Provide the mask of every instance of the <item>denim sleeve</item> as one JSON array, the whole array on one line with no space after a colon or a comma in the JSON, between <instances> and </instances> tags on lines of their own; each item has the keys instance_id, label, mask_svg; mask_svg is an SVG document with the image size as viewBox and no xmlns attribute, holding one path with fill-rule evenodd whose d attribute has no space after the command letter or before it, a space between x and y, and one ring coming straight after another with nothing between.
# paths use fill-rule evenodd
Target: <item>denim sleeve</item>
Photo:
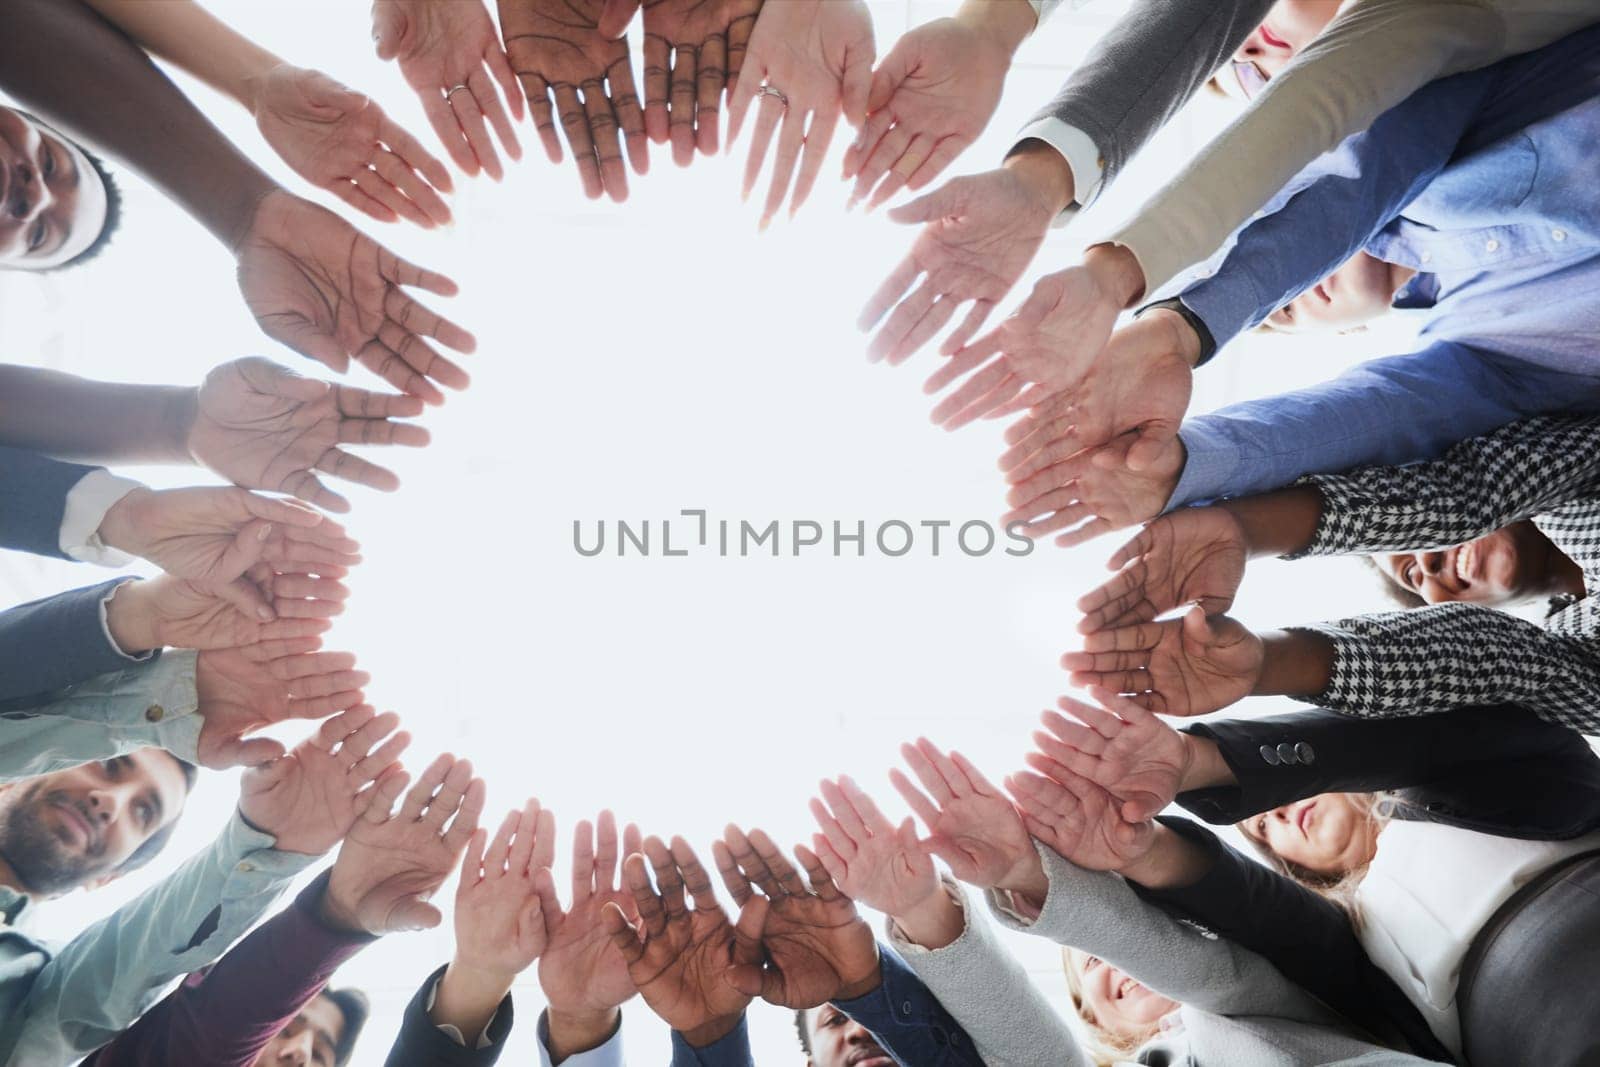
<instances>
[{"instance_id":1,"label":"denim sleeve","mask_svg":"<svg viewBox=\"0 0 1600 1067\"><path fill-rule=\"evenodd\" d=\"M727 1035L710 1045L698 1048L689 1045L677 1030L671 1032L672 1057L669 1067L755 1067L753 1056L749 1040L746 1016L741 1016L736 1027Z\"/></svg>"},{"instance_id":2,"label":"denim sleeve","mask_svg":"<svg viewBox=\"0 0 1600 1067\"><path fill-rule=\"evenodd\" d=\"M860 998L834 1002L834 1006L871 1032L880 1045L905 1067L984 1067L971 1038L928 988L896 953L880 944L881 983L878 988Z\"/></svg>"},{"instance_id":3,"label":"denim sleeve","mask_svg":"<svg viewBox=\"0 0 1600 1067\"><path fill-rule=\"evenodd\" d=\"M1305 389L1240 403L1185 421L1179 435L1188 455L1167 509L1220 498L1254 494L1286 486L1307 475L1340 472L1372 464L1397 465L1437 457L1452 445L1532 414L1600 405L1600 380L1555 374L1456 342L1438 341L1414 353L1367 361L1332 380Z\"/></svg>"}]
</instances>

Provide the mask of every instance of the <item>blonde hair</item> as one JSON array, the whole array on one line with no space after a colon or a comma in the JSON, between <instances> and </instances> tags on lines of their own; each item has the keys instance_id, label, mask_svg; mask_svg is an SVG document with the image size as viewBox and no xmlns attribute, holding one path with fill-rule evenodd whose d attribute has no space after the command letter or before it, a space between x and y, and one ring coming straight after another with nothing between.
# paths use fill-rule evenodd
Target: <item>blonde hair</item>
<instances>
[{"instance_id":1,"label":"blonde hair","mask_svg":"<svg viewBox=\"0 0 1600 1067\"><path fill-rule=\"evenodd\" d=\"M1075 962L1072 953L1081 951L1065 945L1062 950L1063 970L1070 999L1076 1015L1088 1031L1084 1050L1096 1067L1113 1067L1132 1058L1142 1046L1160 1032L1160 1021L1151 1023L1146 1031L1130 1035L1120 1035L1109 1030L1097 1020L1084 995L1081 972Z\"/></svg>"}]
</instances>

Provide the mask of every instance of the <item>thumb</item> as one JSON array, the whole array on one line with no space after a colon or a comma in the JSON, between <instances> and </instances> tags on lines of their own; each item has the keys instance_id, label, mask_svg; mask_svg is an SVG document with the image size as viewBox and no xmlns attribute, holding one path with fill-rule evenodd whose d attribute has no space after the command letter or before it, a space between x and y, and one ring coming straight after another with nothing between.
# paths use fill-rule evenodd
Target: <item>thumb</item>
<instances>
[{"instance_id":1,"label":"thumb","mask_svg":"<svg viewBox=\"0 0 1600 1067\"><path fill-rule=\"evenodd\" d=\"M766 980L770 977L776 980L778 976L768 974L759 964L735 964L726 971L726 980L731 987L748 997L761 996L765 991Z\"/></svg>"},{"instance_id":2,"label":"thumb","mask_svg":"<svg viewBox=\"0 0 1600 1067\"><path fill-rule=\"evenodd\" d=\"M942 186L890 210L886 215L891 221L902 224L927 223L958 214L962 208L963 202L964 183L969 182L966 177L954 179Z\"/></svg>"},{"instance_id":3,"label":"thumb","mask_svg":"<svg viewBox=\"0 0 1600 1067\"><path fill-rule=\"evenodd\" d=\"M270 738L243 739L235 737L224 740L213 749L213 759L222 758L228 761L215 766L249 768L244 775L244 781L252 792L259 792L271 787L280 780L285 772L285 766L278 762L287 752L283 744Z\"/></svg>"},{"instance_id":4,"label":"thumb","mask_svg":"<svg viewBox=\"0 0 1600 1067\"><path fill-rule=\"evenodd\" d=\"M761 941L769 906L768 898L756 893L741 908L734 930L733 963L742 966L754 966L759 972L763 954ZM759 980L755 991L759 992Z\"/></svg>"},{"instance_id":5,"label":"thumb","mask_svg":"<svg viewBox=\"0 0 1600 1067\"><path fill-rule=\"evenodd\" d=\"M252 389L258 392L302 402L312 402L325 396L333 387L330 383L302 375L290 369L260 357L249 357L239 361L241 372Z\"/></svg>"},{"instance_id":6,"label":"thumb","mask_svg":"<svg viewBox=\"0 0 1600 1067\"><path fill-rule=\"evenodd\" d=\"M438 908L423 900L412 898L400 902L390 914L386 927L389 931L420 931L437 927L442 922L442 915Z\"/></svg>"},{"instance_id":7,"label":"thumb","mask_svg":"<svg viewBox=\"0 0 1600 1067\"><path fill-rule=\"evenodd\" d=\"M1215 645L1217 635L1210 619L1201 604L1195 604L1185 613L1182 624L1186 643L1192 642L1203 647Z\"/></svg>"},{"instance_id":8,"label":"thumb","mask_svg":"<svg viewBox=\"0 0 1600 1067\"><path fill-rule=\"evenodd\" d=\"M386 61L394 59L398 54L407 24L404 14L398 4L375 4L373 15L373 37L379 59Z\"/></svg>"},{"instance_id":9,"label":"thumb","mask_svg":"<svg viewBox=\"0 0 1600 1067\"><path fill-rule=\"evenodd\" d=\"M872 77L866 108L867 115L887 107L895 92L910 74L914 62L907 39L903 37L885 57Z\"/></svg>"},{"instance_id":10,"label":"thumb","mask_svg":"<svg viewBox=\"0 0 1600 1067\"><path fill-rule=\"evenodd\" d=\"M640 5L640 0L604 0L597 26L597 32L607 40L614 40L623 37Z\"/></svg>"},{"instance_id":11,"label":"thumb","mask_svg":"<svg viewBox=\"0 0 1600 1067\"><path fill-rule=\"evenodd\" d=\"M291 313L283 316L273 315L258 315L258 323L269 336L304 356L320 363L341 374L348 370L350 359L345 347L333 336L302 316Z\"/></svg>"},{"instance_id":12,"label":"thumb","mask_svg":"<svg viewBox=\"0 0 1600 1067\"><path fill-rule=\"evenodd\" d=\"M1176 434L1176 427L1164 421L1145 423L1137 431L1137 437L1127 448L1125 459L1127 469L1137 472L1149 470L1158 462Z\"/></svg>"},{"instance_id":13,"label":"thumb","mask_svg":"<svg viewBox=\"0 0 1600 1067\"><path fill-rule=\"evenodd\" d=\"M853 127L859 129L864 123L871 109L870 94L873 78L872 66L873 50L869 47L853 48L848 52L842 78L842 111L847 122Z\"/></svg>"}]
</instances>

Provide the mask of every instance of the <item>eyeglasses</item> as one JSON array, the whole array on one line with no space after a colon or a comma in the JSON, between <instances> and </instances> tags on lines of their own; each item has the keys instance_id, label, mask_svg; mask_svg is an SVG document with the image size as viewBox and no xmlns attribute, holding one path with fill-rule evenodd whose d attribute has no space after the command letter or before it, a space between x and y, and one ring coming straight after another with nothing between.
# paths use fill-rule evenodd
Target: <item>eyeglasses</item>
<instances>
[{"instance_id":1,"label":"eyeglasses","mask_svg":"<svg viewBox=\"0 0 1600 1067\"><path fill-rule=\"evenodd\" d=\"M1244 96L1249 99L1260 93L1267 85L1269 77L1254 61L1244 60L1233 60L1230 65L1234 75Z\"/></svg>"}]
</instances>

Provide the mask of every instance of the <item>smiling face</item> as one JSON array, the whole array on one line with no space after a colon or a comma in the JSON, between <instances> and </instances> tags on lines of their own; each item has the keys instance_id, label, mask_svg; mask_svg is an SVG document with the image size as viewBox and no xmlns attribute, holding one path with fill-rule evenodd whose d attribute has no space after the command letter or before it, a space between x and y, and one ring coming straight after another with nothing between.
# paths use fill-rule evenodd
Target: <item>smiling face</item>
<instances>
[{"instance_id":1,"label":"smiling face","mask_svg":"<svg viewBox=\"0 0 1600 1067\"><path fill-rule=\"evenodd\" d=\"M1069 984L1081 999L1084 1018L1119 1044L1135 1048L1158 1033L1160 1020L1181 1007L1179 1003L1150 990L1105 961L1070 947L1063 952L1063 964L1069 974Z\"/></svg>"},{"instance_id":2,"label":"smiling face","mask_svg":"<svg viewBox=\"0 0 1600 1067\"><path fill-rule=\"evenodd\" d=\"M1323 877L1335 879L1366 866L1375 855L1379 827L1359 794L1323 794L1284 805L1237 825L1243 833L1275 856Z\"/></svg>"},{"instance_id":3,"label":"smiling face","mask_svg":"<svg viewBox=\"0 0 1600 1067\"><path fill-rule=\"evenodd\" d=\"M7 862L25 890L43 897L56 896L77 888L110 882L140 846L180 815L188 788L182 768L172 756L158 749L145 750L0 787L0 856Z\"/></svg>"},{"instance_id":4,"label":"smiling face","mask_svg":"<svg viewBox=\"0 0 1600 1067\"><path fill-rule=\"evenodd\" d=\"M1550 586L1549 562L1551 545L1531 522L1522 521L1462 545L1439 550L1375 556L1384 574L1402 588L1417 593L1426 603L1462 602L1489 605L1507 605L1539 595Z\"/></svg>"},{"instance_id":5,"label":"smiling face","mask_svg":"<svg viewBox=\"0 0 1600 1067\"><path fill-rule=\"evenodd\" d=\"M814 1067L894 1067L895 1061L877 1043L869 1031L829 1003L805 1012L805 1021L811 1049L809 1063Z\"/></svg>"},{"instance_id":6,"label":"smiling face","mask_svg":"<svg viewBox=\"0 0 1600 1067\"><path fill-rule=\"evenodd\" d=\"M1259 27L1253 30L1233 56L1232 69L1221 72L1216 81L1228 95L1245 100L1255 95L1326 28L1343 6L1342 0L1279 0Z\"/></svg>"},{"instance_id":7,"label":"smiling face","mask_svg":"<svg viewBox=\"0 0 1600 1067\"><path fill-rule=\"evenodd\" d=\"M1346 331L1368 323L1389 311L1398 291L1416 272L1384 261L1363 252L1359 252L1336 271L1266 318L1263 324L1275 331L1289 333L1325 333Z\"/></svg>"},{"instance_id":8,"label":"smiling face","mask_svg":"<svg viewBox=\"0 0 1600 1067\"><path fill-rule=\"evenodd\" d=\"M287 1026L270 1040L251 1067L334 1067L337 1051L346 1023L343 1013L335 1002L326 995L318 995Z\"/></svg>"},{"instance_id":9,"label":"smiling face","mask_svg":"<svg viewBox=\"0 0 1600 1067\"><path fill-rule=\"evenodd\" d=\"M44 270L65 265L90 247L106 225L109 195L98 171L75 145L18 111L0 105L0 269Z\"/></svg>"}]
</instances>

